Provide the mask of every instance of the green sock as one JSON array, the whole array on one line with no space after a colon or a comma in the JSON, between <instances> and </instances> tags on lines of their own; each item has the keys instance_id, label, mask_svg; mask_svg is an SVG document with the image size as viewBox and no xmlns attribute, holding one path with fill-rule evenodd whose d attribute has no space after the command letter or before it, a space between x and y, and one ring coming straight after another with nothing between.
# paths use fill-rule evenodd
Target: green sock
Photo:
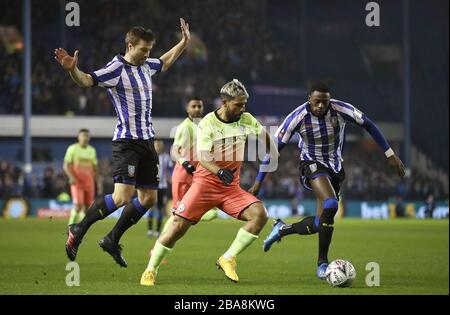
<instances>
[{"instance_id":1,"label":"green sock","mask_svg":"<svg viewBox=\"0 0 450 315\"><path fill-rule=\"evenodd\" d=\"M230 247L226 252L224 255L224 258L229 259L233 256L236 256L245 250L252 242L258 238L258 236L250 233L242 228L241 228L237 234L236 238L235 239Z\"/></svg>"},{"instance_id":2,"label":"green sock","mask_svg":"<svg viewBox=\"0 0 450 315\"><path fill-rule=\"evenodd\" d=\"M148 271L158 271L161 261L173 250L170 248L166 247L157 241L156 241L155 245L153 249L152 255L149 261L147 268Z\"/></svg>"},{"instance_id":3,"label":"green sock","mask_svg":"<svg viewBox=\"0 0 450 315\"><path fill-rule=\"evenodd\" d=\"M166 222L161 233L162 234L167 230L173 221L174 219L174 215L171 215Z\"/></svg>"},{"instance_id":4,"label":"green sock","mask_svg":"<svg viewBox=\"0 0 450 315\"><path fill-rule=\"evenodd\" d=\"M202 217L200 221L205 221L207 222L212 220L218 217L218 212L217 208L213 208L205 213Z\"/></svg>"},{"instance_id":5,"label":"green sock","mask_svg":"<svg viewBox=\"0 0 450 315\"><path fill-rule=\"evenodd\" d=\"M84 218L85 217L85 213L84 211L80 211L78 214L78 216L76 222L77 223L81 222Z\"/></svg>"},{"instance_id":6,"label":"green sock","mask_svg":"<svg viewBox=\"0 0 450 315\"><path fill-rule=\"evenodd\" d=\"M78 212L74 209L72 209L70 213L70 216L68 224L69 225L73 224L77 222Z\"/></svg>"}]
</instances>

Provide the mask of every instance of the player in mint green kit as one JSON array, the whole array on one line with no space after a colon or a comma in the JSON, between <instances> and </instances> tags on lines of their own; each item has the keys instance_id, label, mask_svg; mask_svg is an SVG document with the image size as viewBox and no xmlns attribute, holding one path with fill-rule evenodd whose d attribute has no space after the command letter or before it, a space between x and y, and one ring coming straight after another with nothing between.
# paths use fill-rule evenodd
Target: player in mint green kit
<instances>
[{"instance_id":1,"label":"player in mint green kit","mask_svg":"<svg viewBox=\"0 0 450 315\"><path fill-rule=\"evenodd\" d=\"M84 212L94 200L95 192L95 181L97 184L97 193L101 193L100 189L97 166L98 163L95 148L89 144L90 135L88 129L81 129L78 134L78 142L71 145L68 148L65 155L63 168L69 180L71 194L74 206L70 214L69 225L80 222L84 217Z\"/></svg>"}]
</instances>

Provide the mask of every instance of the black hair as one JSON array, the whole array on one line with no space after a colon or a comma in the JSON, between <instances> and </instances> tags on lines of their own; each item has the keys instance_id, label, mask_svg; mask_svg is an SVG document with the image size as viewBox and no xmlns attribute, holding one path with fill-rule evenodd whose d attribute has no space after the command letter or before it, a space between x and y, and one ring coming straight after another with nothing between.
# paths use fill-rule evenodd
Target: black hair
<instances>
[{"instance_id":1,"label":"black hair","mask_svg":"<svg viewBox=\"0 0 450 315\"><path fill-rule=\"evenodd\" d=\"M83 133L81 132L90 133L89 129L85 128L83 128L79 130L78 134Z\"/></svg>"},{"instance_id":2,"label":"black hair","mask_svg":"<svg viewBox=\"0 0 450 315\"><path fill-rule=\"evenodd\" d=\"M315 91L321 92L324 93L330 93L330 89L327 84L321 83L315 83L311 86L310 90L310 94L311 94Z\"/></svg>"}]
</instances>

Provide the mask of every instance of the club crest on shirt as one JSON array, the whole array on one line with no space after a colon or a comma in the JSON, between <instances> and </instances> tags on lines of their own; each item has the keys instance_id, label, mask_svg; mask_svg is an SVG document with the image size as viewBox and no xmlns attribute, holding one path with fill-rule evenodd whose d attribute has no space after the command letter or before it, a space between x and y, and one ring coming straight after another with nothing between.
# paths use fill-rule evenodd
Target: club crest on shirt
<instances>
[{"instance_id":1,"label":"club crest on shirt","mask_svg":"<svg viewBox=\"0 0 450 315\"><path fill-rule=\"evenodd\" d=\"M136 168L134 165L128 165L128 175L129 177L133 177L135 176L135 172Z\"/></svg>"},{"instance_id":2,"label":"club crest on shirt","mask_svg":"<svg viewBox=\"0 0 450 315\"><path fill-rule=\"evenodd\" d=\"M182 202L181 201L178 205L177 210L179 212L183 212L185 209L185 204Z\"/></svg>"},{"instance_id":3,"label":"club crest on shirt","mask_svg":"<svg viewBox=\"0 0 450 315\"><path fill-rule=\"evenodd\" d=\"M317 164L313 163L315 164L310 164L309 167L312 173L316 172L317 170Z\"/></svg>"}]
</instances>

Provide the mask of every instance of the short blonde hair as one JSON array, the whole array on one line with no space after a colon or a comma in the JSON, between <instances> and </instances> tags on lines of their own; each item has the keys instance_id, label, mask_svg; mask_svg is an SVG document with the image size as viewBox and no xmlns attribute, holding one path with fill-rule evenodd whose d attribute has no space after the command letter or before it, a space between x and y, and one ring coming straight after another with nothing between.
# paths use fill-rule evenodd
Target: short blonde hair
<instances>
[{"instance_id":1,"label":"short blonde hair","mask_svg":"<svg viewBox=\"0 0 450 315\"><path fill-rule=\"evenodd\" d=\"M232 80L224 85L223 85L220 91L220 95L224 98L228 100L233 99L236 97L240 96L244 96L245 98L249 98L249 95L244 85L239 80L235 79Z\"/></svg>"}]
</instances>

